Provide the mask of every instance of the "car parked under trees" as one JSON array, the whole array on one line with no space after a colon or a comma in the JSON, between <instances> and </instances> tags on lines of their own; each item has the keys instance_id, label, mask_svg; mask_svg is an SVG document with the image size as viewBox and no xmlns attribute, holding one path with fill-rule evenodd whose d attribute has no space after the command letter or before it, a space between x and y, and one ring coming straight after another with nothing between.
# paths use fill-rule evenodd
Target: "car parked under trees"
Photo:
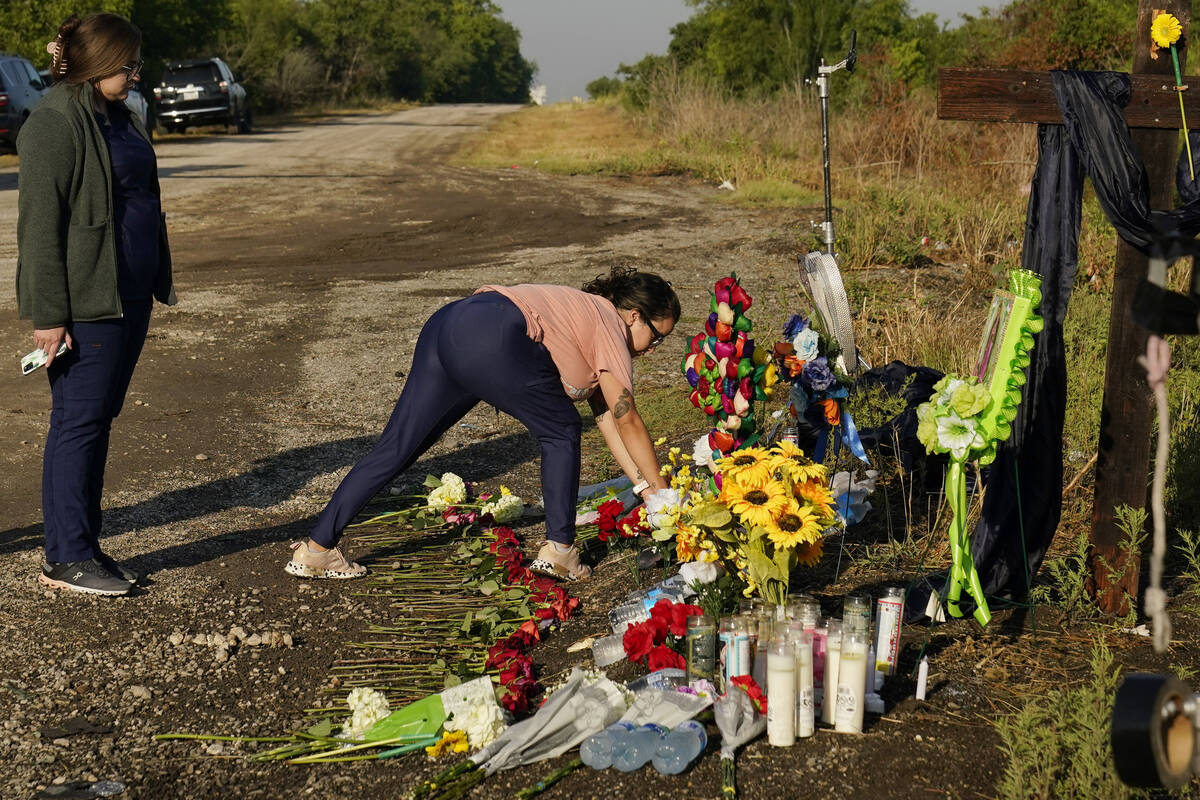
<instances>
[{"instance_id":1,"label":"car parked under trees","mask_svg":"<svg viewBox=\"0 0 1200 800\"><path fill-rule=\"evenodd\" d=\"M235 80L231 70L223 60L214 58L166 63L159 85L154 88L157 121L168 132L182 132L191 126L223 124L241 133L249 133L252 125L251 114L244 87Z\"/></svg>"}]
</instances>

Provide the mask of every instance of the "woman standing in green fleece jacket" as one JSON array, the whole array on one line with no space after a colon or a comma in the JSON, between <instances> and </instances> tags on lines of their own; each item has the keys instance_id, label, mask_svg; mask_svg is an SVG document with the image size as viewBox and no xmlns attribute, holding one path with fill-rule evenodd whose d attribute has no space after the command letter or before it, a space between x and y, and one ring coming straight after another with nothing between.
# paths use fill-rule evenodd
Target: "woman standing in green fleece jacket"
<instances>
[{"instance_id":1,"label":"woman standing in green fleece jacket","mask_svg":"<svg viewBox=\"0 0 1200 800\"><path fill-rule=\"evenodd\" d=\"M126 595L140 577L100 550L101 499L111 423L119 413L146 336L153 300L174 305L171 267L153 149L140 122L122 104L141 68L141 33L127 20L114 14L94 14L82 19L70 17L47 48L53 57L51 71L56 83L23 125L16 144L20 155L17 290L20 315L33 321L35 346L45 351L53 403L42 471L46 560L38 579L47 586L102 595ZM55 358L63 343L69 350Z\"/></svg>"}]
</instances>

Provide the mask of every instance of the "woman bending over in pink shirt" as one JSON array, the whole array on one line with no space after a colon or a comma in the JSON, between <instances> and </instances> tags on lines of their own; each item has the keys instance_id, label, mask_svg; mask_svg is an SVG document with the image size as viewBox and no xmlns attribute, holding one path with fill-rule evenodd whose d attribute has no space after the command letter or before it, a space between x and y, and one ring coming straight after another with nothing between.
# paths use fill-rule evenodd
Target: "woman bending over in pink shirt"
<instances>
[{"instance_id":1,"label":"woman bending over in pink shirt","mask_svg":"<svg viewBox=\"0 0 1200 800\"><path fill-rule=\"evenodd\" d=\"M478 402L485 402L521 421L539 440L547 538L531 568L547 575L573 581L590 576L574 544L581 447L581 420L573 403L587 399L612 454L641 494L667 488L649 434L633 400L632 357L654 350L673 330L681 314L679 299L668 282L656 275L619 267L578 289L554 285L483 286L473 295L440 308L422 328L403 391L377 445L346 476L319 517L307 541L294 543L286 571L296 576L314 578L355 578L366 574L366 568L345 558L337 545L345 527L383 487L411 465Z\"/></svg>"}]
</instances>

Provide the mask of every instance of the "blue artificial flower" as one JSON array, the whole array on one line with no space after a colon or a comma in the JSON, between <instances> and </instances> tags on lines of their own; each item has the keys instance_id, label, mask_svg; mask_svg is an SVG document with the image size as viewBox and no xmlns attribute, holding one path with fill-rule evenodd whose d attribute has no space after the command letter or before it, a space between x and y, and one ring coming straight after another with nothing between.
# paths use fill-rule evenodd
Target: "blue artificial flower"
<instances>
[{"instance_id":1,"label":"blue artificial flower","mask_svg":"<svg viewBox=\"0 0 1200 800\"><path fill-rule=\"evenodd\" d=\"M819 392L825 391L836 382L835 376L829 367L826 358L822 356L808 361L803 368L801 374L802 380L811 387L812 391Z\"/></svg>"},{"instance_id":2,"label":"blue artificial flower","mask_svg":"<svg viewBox=\"0 0 1200 800\"><path fill-rule=\"evenodd\" d=\"M783 340L790 342L801 331L808 327L808 321L799 314L793 314L783 328Z\"/></svg>"}]
</instances>

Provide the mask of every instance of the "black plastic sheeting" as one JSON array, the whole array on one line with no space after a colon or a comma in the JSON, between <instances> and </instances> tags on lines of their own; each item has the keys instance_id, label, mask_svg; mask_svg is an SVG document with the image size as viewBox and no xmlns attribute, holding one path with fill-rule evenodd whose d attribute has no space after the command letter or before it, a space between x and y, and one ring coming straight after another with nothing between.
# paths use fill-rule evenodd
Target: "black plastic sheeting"
<instances>
[{"instance_id":1,"label":"black plastic sheeting","mask_svg":"<svg viewBox=\"0 0 1200 800\"><path fill-rule=\"evenodd\" d=\"M1062 327L1076 274L1084 176L1090 178L1102 209L1123 240L1144 253L1160 252L1168 240L1185 244L1200 232L1200 185L1191 180L1185 152L1181 154L1175 182L1184 205L1168 211L1150 209L1147 174L1120 111L1130 101L1131 79L1124 73L1054 71L1051 77L1065 125L1038 125L1038 160L1027 211L1022 266L1042 276L1044 330L1036 337L1023 400L1009 440L1001 445L987 476L987 488L980 519L972 535L972 554L987 596L1023 602L1060 521L1063 472L1062 438L1066 392L1066 368ZM910 620L923 617L931 589L941 589L946 576L931 576L909 592L905 614ZM1200 132L1190 131L1194 154L1200 155ZM962 603L964 612L970 614L970 602Z\"/></svg>"}]
</instances>

